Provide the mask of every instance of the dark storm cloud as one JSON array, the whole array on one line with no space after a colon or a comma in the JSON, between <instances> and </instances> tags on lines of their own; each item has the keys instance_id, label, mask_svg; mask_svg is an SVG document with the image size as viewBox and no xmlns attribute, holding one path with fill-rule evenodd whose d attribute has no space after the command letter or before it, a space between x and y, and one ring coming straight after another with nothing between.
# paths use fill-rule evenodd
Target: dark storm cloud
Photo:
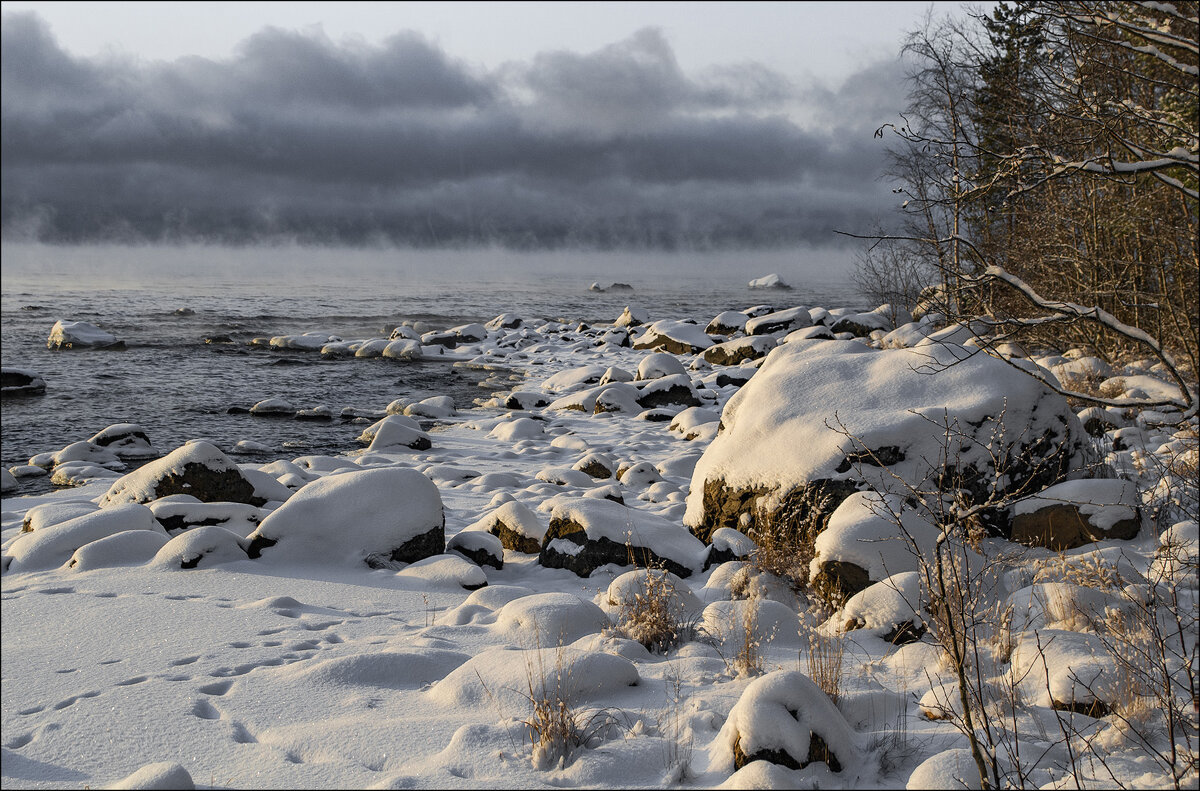
<instances>
[{"instance_id":1,"label":"dark storm cloud","mask_svg":"<svg viewBox=\"0 0 1200 791\"><path fill-rule=\"evenodd\" d=\"M813 91L753 63L730 66L694 77L683 74L662 34L650 29L593 53L553 52L491 72L476 72L415 33L400 33L376 45L267 28L246 40L228 61L189 57L170 62L142 62L128 58L83 59L62 51L42 20L34 14L4 15L0 115L4 233L66 242L103 238L202 239L245 242L268 236L334 243L390 241L423 244L495 242L516 245L704 245L833 242L832 229L866 229L889 198L876 179L883 147L870 134L899 109L888 105L901 93L894 70L872 67L851 78L840 92ZM808 100L821 124L802 129L782 114L790 102Z\"/></svg>"}]
</instances>

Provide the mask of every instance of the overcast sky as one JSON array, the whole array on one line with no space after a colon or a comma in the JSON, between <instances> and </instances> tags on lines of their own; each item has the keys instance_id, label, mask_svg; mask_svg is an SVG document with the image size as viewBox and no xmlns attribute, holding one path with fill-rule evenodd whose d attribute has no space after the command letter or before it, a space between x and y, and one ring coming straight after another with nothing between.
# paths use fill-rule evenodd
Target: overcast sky
<instances>
[{"instance_id":1,"label":"overcast sky","mask_svg":"<svg viewBox=\"0 0 1200 791\"><path fill-rule=\"evenodd\" d=\"M890 207L893 196L878 178L884 147L872 132L903 109L903 71L896 58L904 33L918 24L930 3L4 3L0 106L4 235L64 241L114 239L249 241L263 236L335 243L498 243L516 246L752 246L836 242L833 230L867 231ZM936 3L937 13L957 11L958 3Z\"/></svg>"}]
</instances>

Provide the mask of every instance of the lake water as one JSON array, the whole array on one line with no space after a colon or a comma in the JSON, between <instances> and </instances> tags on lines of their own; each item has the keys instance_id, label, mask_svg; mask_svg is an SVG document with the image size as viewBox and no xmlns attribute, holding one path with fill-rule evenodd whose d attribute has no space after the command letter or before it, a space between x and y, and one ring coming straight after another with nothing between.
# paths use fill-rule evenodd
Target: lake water
<instances>
[{"instance_id":1,"label":"lake water","mask_svg":"<svg viewBox=\"0 0 1200 791\"><path fill-rule=\"evenodd\" d=\"M325 404L337 415L345 406L380 411L394 399L450 394L461 410L496 391L478 385L489 374L440 362L405 363L389 359L322 359L317 352L280 352L247 345L255 337L323 331L348 339L383 337L405 319L421 320L438 330L470 322L485 322L505 311L527 318L608 323L630 304L646 308L652 320L692 318L705 323L719 312L759 304L870 308L851 286L845 252L812 250L684 253L355 250L298 248L140 247L107 246L78 248L5 243L2 247L0 316L3 366L36 370L48 383L45 396L4 398L0 455L6 468L88 437L113 423L140 423L157 449L166 453L191 438L207 438L226 450L240 440L255 440L273 449L248 462L350 451L362 427L336 419L328 423L227 414L228 409L280 396L301 409ZM125 342L125 350L48 350L45 339L59 319L94 323ZM794 291L749 290L748 280L778 272ZM631 284L634 291L598 293L588 289L591 282ZM49 490L48 478L23 479L20 494ZM232 344L205 344L204 337L226 335Z\"/></svg>"}]
</instances>

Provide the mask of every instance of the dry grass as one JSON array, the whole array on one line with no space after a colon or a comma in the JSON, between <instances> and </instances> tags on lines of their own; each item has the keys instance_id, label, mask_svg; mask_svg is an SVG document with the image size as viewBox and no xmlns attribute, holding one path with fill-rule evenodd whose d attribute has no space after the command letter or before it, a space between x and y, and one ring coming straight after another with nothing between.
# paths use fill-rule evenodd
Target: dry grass
<instances>
[{"instance_id":1,"label":"dry grass","mask_svg":"<svg viewBox=\"0 0 1200 791\"><path fill-rule=\"evenodd\" d=\"M632 598L619 603L610 602L619 606L616 633L640 643L651 652L663 654L694 637L696 629L695 620L686 620L676 604L674 583L669 573L663 570L647 569L641 587Z\"/></svg>"},{"instance_id":2,"label":"dry grass","mask_svg":"<svg viewBox=\"0 0 1200 791\"><path fill-rule=\"evenodd\" d=\"M571 678L574 667L566 661L564 647L560 642L555 649L553 682L548 681L545 663L545 651L539 649L531 652L536 659L527 659L526 667L527 685L525 696L531 705L531 715L520 722L525 728L526 738L532 747L531 762L537 769L564 768L569 765L578 749L591 746L611 736L622 727L611 711L604 709L585 711L576 709L571 698Z\"/></svg>"},{"instance_id":3,"label":"dry grass","mask_svg":"<svg viewBox=\"0 0 1200 791\"><path fill-rule=\"evenodd\" d=\"M816 629L808 629L807 674L828 697L835 703L839 700L842 684L845 641L842 635L823 635Z\"/></svg>"}]
</instances>

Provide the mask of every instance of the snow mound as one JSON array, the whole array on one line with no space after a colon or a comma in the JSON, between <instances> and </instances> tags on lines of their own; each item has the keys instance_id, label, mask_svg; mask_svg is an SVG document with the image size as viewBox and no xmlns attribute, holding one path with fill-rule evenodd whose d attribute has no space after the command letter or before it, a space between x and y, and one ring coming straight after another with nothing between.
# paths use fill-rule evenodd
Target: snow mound
<instances>
[{"instance_id":1,"label":"snow mound","mask_svg":"<svg viewBox=\"0 0 1200 791\"><path fill-rule=\"evenodd\" d=\"M165 537L166 532L155 519L150 509L138 504L127 504L121 506L92 512L21 535L10 544L6 553L11 559L9 571L24 571L55 568L67 562L77 550L92 542L126 531L135 530L151 531Z\"/></svg>"},{"instance_id":2,"label":"snow mound","mask_svg":"<svg viewBox=\"0 0 1200 791\"><path fill-rule=\"evenodd\" d=\"M479 566L455 554L441 554L415 561L396 573L396 578L417 581L419 590L475 590L487 585L486 573Z\"/></svg>"},{"instance_id":3,"label":"snow mound","mask_svg":"<svg viewBox=\"0 0 1200 791\"><path fill-rule=\"evenodd\" d=\"M151 560L168 541L165 535L147 529L135 530L123 531L91 542L81 547L72 554L67 566L76 571L86 571L94 569L143 564Z\"/></svg>"},{"instance_id":4,"label":"snow mound","mask_svg":"<svg viewBox=\"0 0 1200 791\"><path fill-rule=\"evenodd\" d=\"M551 592L519 597L504 605L498 612L495 627L498 631L517 638L536 636L544 646L569 643L583 636L600 632L611 625L608 616L595 604L572 594Z\"/></svg>"},{"instance_id":5,"label":"snow mound","mask_svg":"<svg viewBox=\"0 0 1200 791\"><path fill-rule=\"evenodd\" d=\"M571 704L601 697L638 684L640 679L636 668L628 659L604 653L565 647L528 649L498 648L484 651L452 671L425 694L431 701L448 707L471 706L499 706L505 713L525 717L531 706L530 697L560 699Z\"/></svg>"},{"instance_id":6,"label":"snow mound","mask_svg":"<svg viewBox=\"0 0 1200 791\"><path fill-rule=\"evenodd\" d=\"M158 762L146 765L124 778L106 787L112 789L120 789L124 791L190 791L195 788L193 778L182 765L172 762Z\"/></svg>"},{"instance_id":7,"label":"snow mound","mask_svg":"<svg viewBox=\"0 0 1200 791\"><path fill-rule=\"evenodd\" d=\"M422 648L407 648L339 657L322 661L297 663L298 670L287 669L283 672L290 684L333 688L344 694L358 687L372 687L397 690L422 688L445 677L451 671L465 663L470 656L456 651L426 647Z\"/></svg>"},{"instance_id":8,"label":"snow mound","mask_svg":"<svg viewBox=\"0 0 1200 791\"><path fill-rule=\"evenodd\" d=\"M246 540L234 532L222 527L209 525L193 528L177 535L160 548L150 564L154 567L165 570L186 570L232 562L247 560Z\"/></svg>"},{"instance_id":9,"label":"snow mound","mask_svg":"<svg viewBox=\"0 0 1200 791\"><path fill-rule=\"evenodd\" d=\"M637 367L636 380L649 380L677 374L686 374L686 370L682 362L674 355L664 352L656 352L643 357Z\"/></svg>"},{"instance_id":10,"label":"snow mound","mask_svg":"<svg viewBox=\"0 0 1200 791\"><path fill-rule=\"evenodd\" d=\"M907 791L956 791L982 788L977 766L969 748L953 748L936 754L925 760L914 770L906 784Z\"/></svg>"}]
</instances>

